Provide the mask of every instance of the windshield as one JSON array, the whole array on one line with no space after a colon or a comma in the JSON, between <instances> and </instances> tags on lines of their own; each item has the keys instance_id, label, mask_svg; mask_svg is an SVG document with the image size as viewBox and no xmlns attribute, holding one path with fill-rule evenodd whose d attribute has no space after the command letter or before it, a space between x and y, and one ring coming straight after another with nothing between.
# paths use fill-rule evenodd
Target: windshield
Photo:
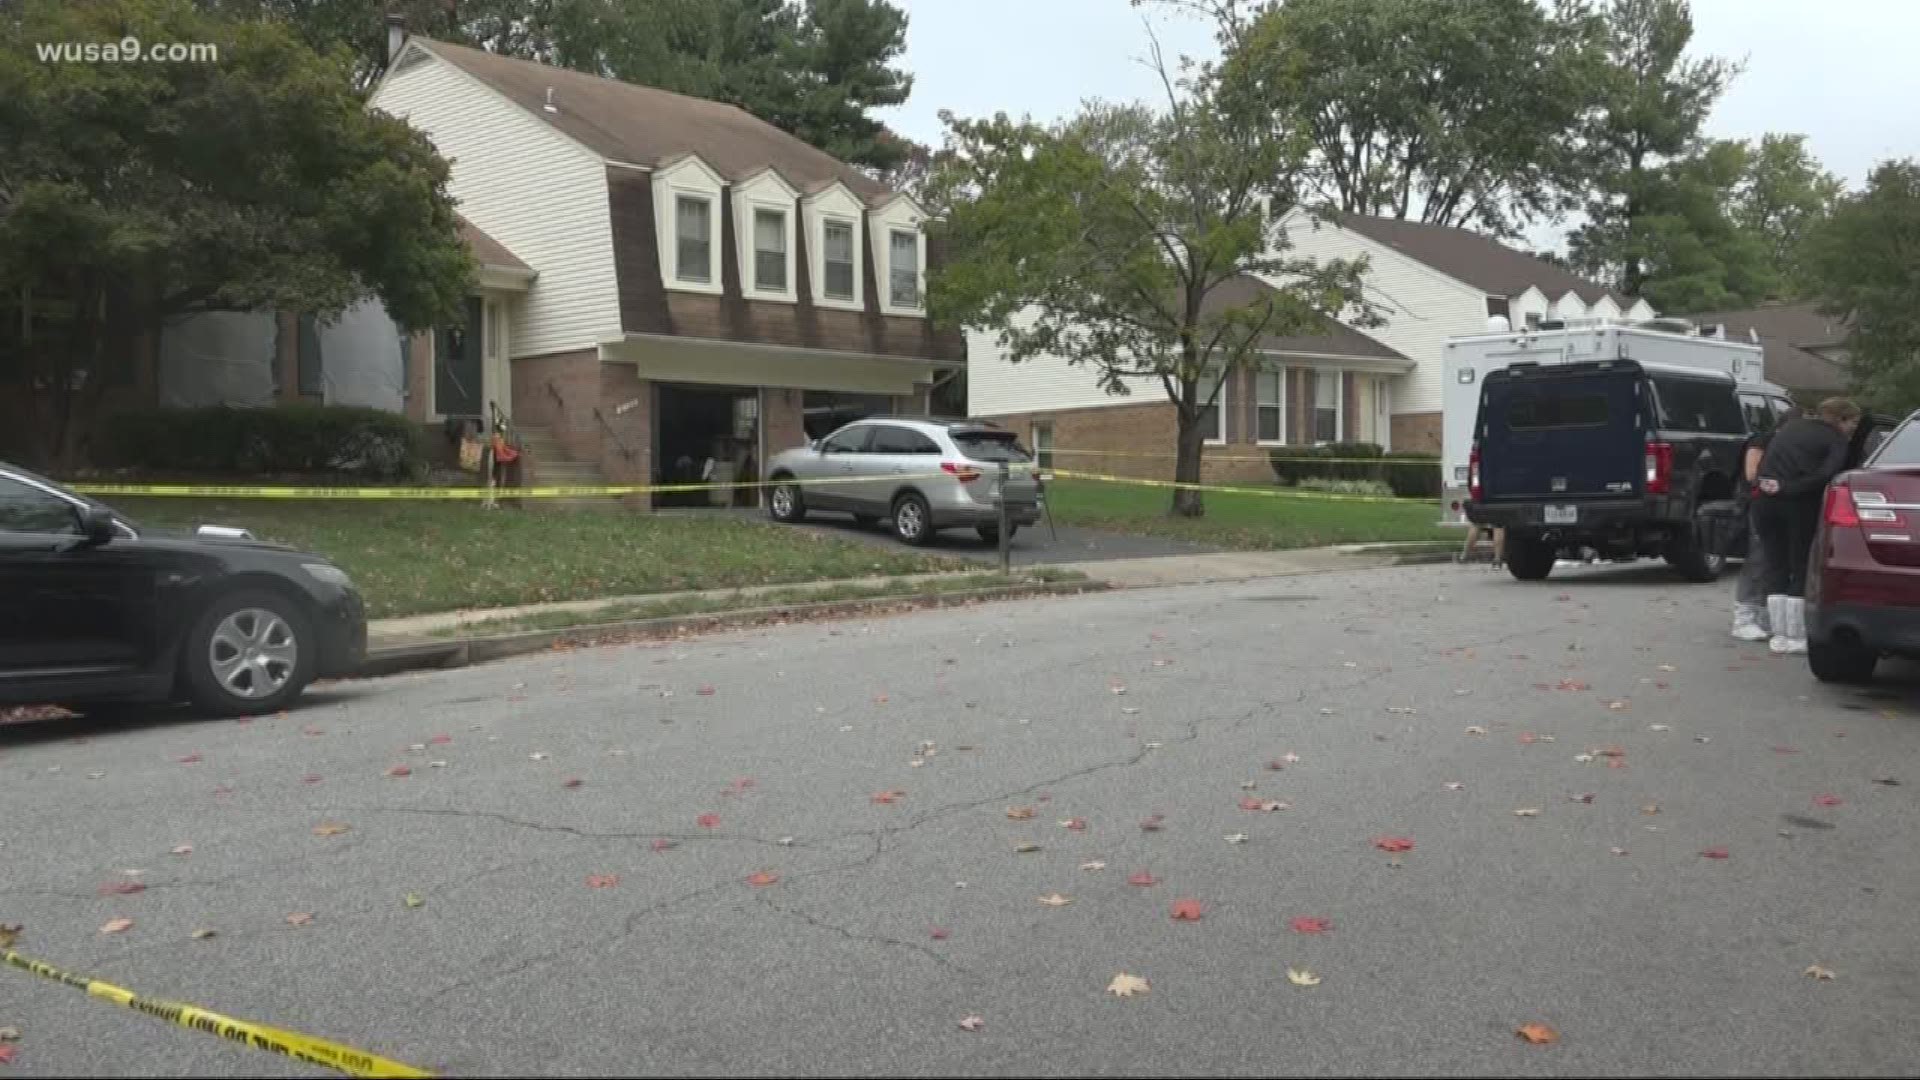
<instances>
[{"instance_id":1,"label":"windshield","mask_svg":"<svg viewBox=\"0 0 1920 1080\"><path fill-rule=\"evenodd\" d=\"M956 447L968 458L976 461L1022 463L1028 462L1032 459L1017 442L1015 435L1009 432L955 432L950 435Z\"/></svg>"}]
</instances>

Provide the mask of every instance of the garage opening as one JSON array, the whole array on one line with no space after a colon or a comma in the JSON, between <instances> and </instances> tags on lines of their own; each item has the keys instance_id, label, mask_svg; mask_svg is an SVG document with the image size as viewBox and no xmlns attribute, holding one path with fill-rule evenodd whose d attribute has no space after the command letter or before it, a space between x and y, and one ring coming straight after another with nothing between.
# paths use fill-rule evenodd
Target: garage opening
<instances>
[{"instance_id":1,"label":"garage opening","mask_svg":"<svg viewBox=\"0 0 1920 1080\"><path fill-rule=\"evenodd\" d=\"M662 484L704 484L757 481L759 442L758 390L751 388L658 384L654 396L655 482ZM653 493L653 507L758 506L758 490L750 487Z\"/></svg>"},{"instance_id":2,"label":"garage opening","mask_svg":"<svg viewBox=\"0 0 1920 1080\"><path fill-rule=\"evenodd\" d=\"M894 410L894 401L890 396L826 391L805 391L803 397L803 425L808 439L818 439L842 426L871 416L891 414Z\"/></svg>"}]
</instances>

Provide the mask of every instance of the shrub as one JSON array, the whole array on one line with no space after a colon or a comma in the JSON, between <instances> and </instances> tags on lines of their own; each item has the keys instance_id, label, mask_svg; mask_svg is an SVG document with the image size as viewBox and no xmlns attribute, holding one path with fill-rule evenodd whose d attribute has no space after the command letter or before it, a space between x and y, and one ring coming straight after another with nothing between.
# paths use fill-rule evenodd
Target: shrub
<instances>
[{"instance_id":1,"label":"shrub","mask_svg":"<svg viewBox=\"0 0 1920 1080\"><path fill-rule=\"evenodd\" d=\"M1270 461L1280 484L1299 486L1305 479L1375 481L1383 484L1396 496L1412 498L1438 498L1442 490L1438 455L1409 452L1388 453L1372 443L1337 443L1313 447L1280 447L1271 452Z\"/></svg>"},{"instance_id":2,"label":"shrub","mask_svg":"<svg viewBox=\"0 0 1920 1080\"><path fill-rule=\"evenodd\" d=\"M427 459L423 433L403 416L370 408L297 404L269 408L241 409L219 406L183 409L165 408L124 414L111 418L100 447L98 464L156 472L220 475L290 474L333 475L376 480L418 479L426 473Z\"/></svg>"},{"instance_id":3,"label":"shrub","mask_svg":"<svg viewBox=\"0 0 1920 1080\"><path fill-rule=\"evenodd\" d=\"M1393 491L1385 481L1368 479L1355 480L1309 477L1300 480L1293 486L1298 489L1332 494L1383 497L1393 495Z\"/></svg>"}]
</instances>

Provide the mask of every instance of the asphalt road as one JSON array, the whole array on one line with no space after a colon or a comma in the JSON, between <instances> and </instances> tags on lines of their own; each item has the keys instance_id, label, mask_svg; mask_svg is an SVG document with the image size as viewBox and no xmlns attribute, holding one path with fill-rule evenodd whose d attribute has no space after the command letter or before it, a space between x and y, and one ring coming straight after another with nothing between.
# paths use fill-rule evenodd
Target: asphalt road
<instances>
[{"instance_id":1,"label":"asphalt road","mask_svg":"<svg viewBox=\"0 0 1920 1080\"><path fill-rule=\"evenodd\" d=\"M0 730L0 922L23 922L22 952L135 989L356 1045L449 1074L1668 1074L1895 1075L1920 1064L1920 805L1920 700L1911 671L1867 694L1818 687L1801 664L1725 639L1727 588L1676 585L1656 570L1568 570L1539 587L1448 565L1052 599L573 652L325 689L288 717L107 727L42 724ZM11 1074L305 1075L304 1066L176 1028L16 971L0 970L0 1025L19 1028ZM1124 1000L1104 992L1117 972L1147 978L1151 992ZM1514 1036L1521 1023L1549 1024L1561 1041L1531 1046ZM1178 899L1200 901L1198 922L1169 917ZM1383 836L1415 842L1397 858L1373 846ZM1302 915L1331 921L1324 934L1290 929ZM1293 986L1287 968L1312 969L1320 985ZM135 895L98 895L126 879L147 884ZM1289 803L1279 812L1240 809L1247 798Z\"/></svg>"}]
</instances>

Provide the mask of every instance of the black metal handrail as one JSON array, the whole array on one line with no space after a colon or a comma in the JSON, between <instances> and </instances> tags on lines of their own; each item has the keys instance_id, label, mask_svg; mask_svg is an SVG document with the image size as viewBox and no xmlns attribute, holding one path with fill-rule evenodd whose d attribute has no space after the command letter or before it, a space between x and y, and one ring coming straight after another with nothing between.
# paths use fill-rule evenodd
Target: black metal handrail
<instances>
[{"instance_id":1,"label":"black metal handrail","mask_svg":"<svg viewBox=\"0 0 1920 1080\"><path fill-rule=\"evenodd\" d=\"M600 409L596 406L591 411L596 422L606 437L611 440L624 459L630 462L636 458L636 452L623 441L607 421ZM566 405L565 399L552 380L545 380L544 388L564 413Z\"/></svg>"}]
</instances>

